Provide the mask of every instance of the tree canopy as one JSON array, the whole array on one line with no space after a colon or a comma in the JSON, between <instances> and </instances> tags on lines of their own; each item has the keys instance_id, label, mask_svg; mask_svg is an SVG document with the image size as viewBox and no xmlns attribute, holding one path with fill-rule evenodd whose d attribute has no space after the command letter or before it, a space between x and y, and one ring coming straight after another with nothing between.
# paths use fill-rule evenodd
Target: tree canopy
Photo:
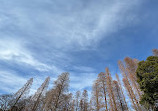
<instances>
[{"instance_id":1,"label":"tree canopy","mask_svg":"<svg viewBox=\"0 0 158 111\"><path fill-rule=\"evenodd\" d=\"M156 107L156 105L158 102L158 57L156 56L150 56L145 60L147 61L143 61L139 62L138 67L136 72L138 80L138 82L140 86L140 88L144 93L141 98L140 103L145 105L145 106L149 108L154 107Z\"/></svg>"}]
</instances>

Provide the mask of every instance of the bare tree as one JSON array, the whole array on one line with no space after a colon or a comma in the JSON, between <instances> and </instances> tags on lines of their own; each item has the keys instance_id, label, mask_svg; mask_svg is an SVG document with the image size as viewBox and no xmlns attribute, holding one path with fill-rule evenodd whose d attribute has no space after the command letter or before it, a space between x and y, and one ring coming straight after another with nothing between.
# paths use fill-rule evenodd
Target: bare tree
<instances>
[{"instance_id":1,"label":"bare tree","mask_svg":"<svg viewBox=\"0 0 158 111\"><path fill-rule=\"evenodd\" d=\"M1 110L0 111L2 110L3 111L10 109L11 105L9 104L13 97L13 95L1 95L0 98L0 108Z\"/></svg>"},{"instance_id":2,"label":"bare tree","mask_svg":"<svg viewBox=\"0 0 158 111\"><path fill-rule=\"evenodd\" d=\"M108 68L106 68L107 84L107 90L110 102L110 107L112 111L117 111L117 108L114 96L112 84L112 78L110 72Z\"/></svg>"},{"instance_id":3,"label":"bare tree","mask_svg":"<svg viewBox=\"0 0 158 111\"><path fill-rule=\"evenodd\" d=\"M142 93L139 87L139 84L137 83L136 70L138 66L137 63L138 65L138 60L129 58L130 57L127 57L124 59L125 63L126 70L129 76L128 76L130 81L131 81L133 89L134 89L136 96L137 94L138 100L140 98Z\"/></svg>"},{"instance_id":4,"label":"bare tree","mask_svg":"<svg viewBox=\"0 0 158 111\"><path fill-rule=\"evenodd\" d=\"M52 103L54 96L55 91L56 90L53 89L49 90L46 94L45 98L45 102L42 107L42 109L43 111L47 111L51 109L52 105Z\"/></svg>"},{"instance_id":5,"label":"bare tree","mask_svg":"<svg viewBox=\"0 0 158 111\"><path fill-rule=\"evenodd\" d=\"M83 99L80 99L79 106L79 111L83 111L84 106Z\"/></svg>"},{"instance_id":6,"label":"bare tree","mask_svg":"<svg viewBox=\"0 0 158 111\"><path fill-rule=\"evenodd\" d=\"M118 64L121 72L124 78L123 79L124 85L126 89L133 104L135 110L139 109L137 110L141 111L142 111L142 110L139 103L138 102L138 101L135 94L134 93L133 89L131 85L131 82L128 80L130 80L129 77L130 79L128 72L125 68L124 64L120 61L118 61Z\"/></svg>"},{"instance_id":7,"label":"bare tree","mask_svg":"<svg viewBox=\"0 0 158 111\"><path fill-rule=\"evenodd\" d=\"M33 78L30 78L25 85L14 94L15 102L14 101L13 106L17 106L16 105L20 99L22 99L28 95L29 93L30 88L33 82ZM12 102L12 101L11 100L11 102Z\"/></svg>"},{"instance_id":8,"label":"bare tree","mask_svg":"<svg viewBox=\"0 0 158 111\"><path fill-rule=\"evenodd\" d=\"M135 95L134 95L130 85L127 79L125 78L123 78L124 85L127 91L132 103L135 110L138 111L137 106L137 104L135 102Z\"/></svg>"},{"instance_id":9,"label":"bare tree","mask_svg":"<svg viewBox=\"0 0 158 111\"><path fill-rule=\"evenodd\" d=\"M108 111L107 100L107 95L106 90L107 92L106 85L106 74L102 72L100 73L99 73L98 77L98 81L100 84L101 89L103 93L105 103L106 111Z\"/></svg>"},{"instance_id":10,"label":"bare tree","mask_svg":"<svg viewBox=\"0 0 158 111\"><path fill-rule=\"evenodd\" d=\"M93 97L91 97L89 104L89 109L87 110L91 111L95 111L95 109L93 105Z\"/></svg>"},{"instance_id":11,"label":"bare tree","mask_svg":"<svg viewBox=\"0 0 158 111\"><path fill-rule=\"evenodd\" d=\"M82 97L80 101L80 111L88 111L88 95L87 90L84 90L82 94Z\"/></svg>"},{"instance_id":12,"label":"bare tree","mask_svg":"<svg viewBox=\"0 0 158 111\"><path fill-rule=\"evenodd\" d=\"M94 107L90 109L94 109L95 111L99 111L104 107L103 100L103 94L101 90L101 86L100 88L98 80L96 80L93 85L92 92L91 105L95 106Z\"/></svg>"},{"instance_id":13,"label":"bare tree","mask_svg":"<svg viewBox=\"0 0 158 111\"><path fill-rule=\"evenodd\" d=\"M69 81L69 73L65 72L67 73L63 73L57 77L59 78L54 82L54 86L53 88L48 94L46 98L47 98L46 101L46 105L45 103L44 109L47 111L49 110L54 111L60 110L63 109L59 106L63 106L62 105L65 100L65 95L68 91Z\"/></svg>"},{"instance_id":14,"label":"bare tree","mask_svg":"<svg viewBox=\"0 0 158 111\"><path fill-rule=\"evenodd\" d=\"M73 97L72 93L68 93L70 94L63 94L63 96L62 94L63 100L60 105L58 109L58 111L74 111L74 104Z\"/></svg>"},{"instance_id":15,"label":"bare tree","mask_svg":"<svg viewBox=\"0 0 158 111\"><path fill-rule=\"evenodd\" d=\"M117 81L114 80L113 83L113 89L115 100L117 106L117 110L120 111L127 111L127 108L125 102L123 98L123 96L121 92L121 90L119 86Z\"/></svg>"},{"instance_id":16,"label":"bare tree","mask_svg":"<svg viewBox=\"0 0 158 111\"><path fill-rule=\"evenodd\" d=\"M158 49L153 49L152 51L154 56L158 56Z\"/></svg>"},{"instance_id":17,"label":"bare tree","mask_svg":"<svg viewBox=\"0 0 158 111\"><path fill-rule=\"evenodd\" d=\"M70 95L69 103L69 107L68 111L75 111L75 99L72 93L68 94Z\"/></svg>"},{"instance_id":18,"label":"bare tree","mask_svg":"<svg viewBox=\"0 0 158 111\"><path fill-rule=\"evenodd\" d=\"M36 111L38 106L40 102L40 100L44 94L45 94L48 87L49 81L50 81L50 77L47 77L40 87L38 88L36 93L32 96L31 101L32 99L33 103L32 111Z\"/></svg>"},{"instance_id":19,"label":"bare tree","mask_svg":"<svg viewBox=\"0 0 158 111\"><path fill-rule=\"evenodd\" d=\"M123 98L125 105L127 111L128 111L128 106L126 101L125 98L122 87L121 82L119 78L118 74L116 74L116 79L117 77L118 84L120 88L121 94Z\"/></svg>"},{"instance_id":20,"label":"bare tree","mask_svg":"<svg viewBox=\"0 0 158 111\"><path fill-rule=\"evenodd\" d=\"M79 91L77 91L75 95L75 110L78 111L79 111L79 101L80 103L79 99L80 101L81 92Z\"/></svg>"}]
</instances>

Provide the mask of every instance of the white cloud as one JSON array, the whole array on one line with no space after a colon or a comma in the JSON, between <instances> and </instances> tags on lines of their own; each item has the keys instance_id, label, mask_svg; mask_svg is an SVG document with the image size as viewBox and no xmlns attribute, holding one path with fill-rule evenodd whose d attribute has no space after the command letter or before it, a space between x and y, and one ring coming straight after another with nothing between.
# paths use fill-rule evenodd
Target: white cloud
<instances>
[{"instance_id":1,"label":"white cloud","mask_svg":"<svg viewBox=\"0 0 158 111\"><path fill-rule=\"evenodd\" d=\"M1 85L0 90L3 91L10 93L15 93L18 89L19 87L19 90L21 86L24 85L27 80L28 79L15 74L13 71L9 72L4 71L0 71L0 81Z\"/></svg>"},{"instance_id":2,"label":"white cloud","mask_svg":"<svg viewBox=\"0 0 158 111\"><path fill-rule=\"evenodd\" d=\"M11 71L0 71L0 84L1 82L0 92L2 91L8 93L15 93L21 88L22 88L27 81L28 80L33 77L22 77L21 75L17 75L15 72L10 70ZM47 76L43 75L38 76L34 77L33 78L33 83L30 89L30 93L28 94L34 94L44 81Z\"/></svg>"},{"instance_id":3,"label":"white cloud","mask_svg":"<svg viewBox=\"0 0 158 111\"><path fill-rule=\"evenodd\" d=\"M0 5L0 37L1 35L0 44L0 60L11 62L19 63L23 66L28 65L41 72L40 74L37 74L36 81L39 85L44 78L38 79L42 75L42 72L47 71L59 74L64 71L63 67L58 67L56 63L60 64L65 64L69 66L69 61L76 61L68 54L73 50L84 50L86 49L91 50L96 48L96 47L102 39L108 37L108 35L125 27L133 23L133 19L137 20L136 19L136 13L131 9L136 9L140 4L140 0L110 0L102 0L98 1L94 0L87 2L84 0L70 0L65 3L63 0L29 0L25 1L17 0L12 1L3 1ZM74 64L73 69L79 71L84 71L80 74L71 74L70 77L71 82L70 86L75 89L82 89L86 87L92 86L93 80L96 78L95 69L87 66L81 66ZM9 76L13 76L15 80L9 78L12 83L18 84L15 78L18 78L20 82L25 80L22 76L11 75ZM4 80L8 78L10 73L9 72L5 75L7 76L2 75L0 76L4 78L0 80L9 87L6 83L10 81ZM3 90L11 90L11 88L3 87Z\"/></svg>"},{"instance_id":4,"label":"white cloud","mask_svg":"<svg viewBox=\"0 0 158 111\"><path fill-rule=\"evenodd\" d=\"M1 26L8 24L7 26L15 26L13 27L23 32L19 33L27 33L31 38L26 39L33 41L39 39L45 41L50 42L49 46L53 46L57 48L74 48L85 49L90 46L91 47L95 47L100 40L104 37L106 37L111 33L117 31L130 24L133 24L133 20L137 21L136 20L136 15L134 11L135 10L131 11L131 9L136 9L139 5L141 0L123 0L121 1L117 0L107 1L109 0L92 1L86 2L81 0L79 1L74 1L70 0L70 2L58 1L34 1L34 3L28 0L28 3L26 3L23 1L19 1L18 3L5 1L1 9L3 13L2 14L2 20ZM9 4L9 9L4 6ZM10 18L5 17L8 15ZM28 4L31 2L31 5ZM7 9L7 11L3 9Z\"/></svg>"},{"instance_id":5,"label":"white cloud","mask_svg":"<svg viewBox=\"0 0 158 111\"><path fill-rule=\"evenodd\" d=\"M25 48L20 42L21 41L15 41L8 39L10 40L6 39L8 40L0 40L0 59L3 60L9 61L13 62L13 61L17 63L23 63L31 66L40 71L48 71L53 69L55 73L61 72L61 69L57 68L58 67L51 65L53 66L50 66L46 64L42 63L34 58L32 55L32 53L31 53L27 50Z\"/></svg>"}]
</instances>

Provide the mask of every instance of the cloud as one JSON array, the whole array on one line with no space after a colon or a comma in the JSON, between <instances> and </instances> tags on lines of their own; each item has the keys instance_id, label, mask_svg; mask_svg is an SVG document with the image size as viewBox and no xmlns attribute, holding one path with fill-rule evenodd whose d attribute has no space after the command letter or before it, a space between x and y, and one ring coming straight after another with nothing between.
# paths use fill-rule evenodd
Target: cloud
<instances>
[{"instance_id":1,"label":"cloud","mask_svg":"<svg viewBox=\"0 0 158 111\"><path fill-rule=\"evenodd\" d=\"M81 59L80 57L84 51L97 50L97 47L103 39L109 38L109 35L118 31L132 24L135 24L137 15L135 11L139 6L141 4L141 0L121 0L123 1L115 0L98 0L100 1L92 0L75 0L77 1L71 0L66 1L64 0L29 0L25 1L17 0L12 1L2 1L0 5L0 38L0 60L5 62L5 66L9 69L8 63L13 64L19 64L19 70L25 70L28 66L33 68L28 69L30 73L34 73L33 77L37 78L38 85L42 78L38 80L38 78L47 76L45 74L52 75L53 81L62 72L70 71L70 76L71 82L70 86L74 89L90 87L92 85L92 81L96 78L97 69L88 65L82 60L77 61L77 57ZM23 81L25 74L20 73L15 69L16 74L10 75ZM5 81L9 76L3 77L3 79L0 79L0 81L4 81L5 85L9 81ZM13 73L1 68L2 71L7 72L7 75ZM17 82L11 79L10 82ZM4 64L0 63L0 67ZM12 90L11 89L3 89L6 90ZM90 54L85 56L91 56ZM71 70L73 71L71 75Z\"/></svg>"},{"instance_id":2,"label":"cloud","mask_svg":"<svg viewBox=\"0 0 158 111\"><path fill-rule=\"evenodd\" d=\"M35 76L29 77L30 76L23 77L23 76L18 74L14 71L10 70L6 71L0 71L0 81L1 85L0 90L0 94L1 92L10 93L15 93L21 88L22 88L27 81L28 80L33 77L33 83L30 89L30 93L28 94L34 94L37 90L42 84L46 78L48 76L46 75ZM56 78L52 77L50 83L49 88L52 88L52 80L56 80L54 79Z\"/></svg>"},{"instance_id":3,"label":"cloud","mask_svg":"<svg viewBox=\"0 0 158 111\"><path fill-rule=\"evenodd\" d=\"M27 80L28 79L15 74L14 71L7 72L5 71L0 71L0 84L1 82L0 92L3 91L3 92L12 93L17 91L20 86L21 88L21 85L25 84L25 83Z\"/></svg>"},{"instance_id":4,"label":"cloud","mask_svg":"<svg viewBox=\"0 0 158 111\"><path fill-rule=\"evenodd\" d=\"M13 41L13 39L10 43L10 40L0 40L0 59L5 61L12 62L20 63L24 65L24 64L29 65L37 70L42 71L49 71L53 69L56 72L61 72L61 70L55 66L52 66L42 63L34 58L30 52L24 48L22 44L17 41Z\"/></svg>"},{"instance_id":5,"label":"cloud","mask_svg":"<svg viewBox=\"0 0 158 111\"><path fill-rule=\"evenodd\" d=\"M32 1L28 0L27 3L17 0L17 2L11 2L5 1L2 3L1 14L2 16L1 21L1 27L7 30L16 32L17 31L21 31L17 33L28 35L26 36L32 36L26 38L30 42L37 40L42 40L46 42L51 46L58 48L71 49L73 48L86 49L89 47L95 47L100 40L104 37L108 36L108 34L116 31L123 28L135 19L136 14L130 10L134 7L136 8L139 4L140 0L132 0L134 1L126 0L121 1L115 0L110 1L105 0L95 1L94 0L86 2L82 0L78 1L74 1L70 0L70 2L65 3L64 0L58 1L35 1L37 0ZM12 27L16 29L16 30L9 28Z\"/></svg>"}]
</instances>

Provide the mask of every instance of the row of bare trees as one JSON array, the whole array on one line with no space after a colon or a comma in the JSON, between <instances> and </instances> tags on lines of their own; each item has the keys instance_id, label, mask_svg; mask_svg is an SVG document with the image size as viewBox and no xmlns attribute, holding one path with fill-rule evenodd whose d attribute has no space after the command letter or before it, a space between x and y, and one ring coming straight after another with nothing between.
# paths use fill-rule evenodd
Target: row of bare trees
<instances>
[{"instance_id":1,"label":"row of bare trees","mask_svg":"<svg viewBox=\"0 0 158 111\"><path fill-rule=\"evenodd\" d=\"M106 72L105 73L101 72L98 76L97 80L95 81L93 85L93 89L91 101L94 104L91 106L96 106L92 109L95 111L128 111L128 106L126 101L125 98L121 83L120 82L118 75L116 75L116 76L118 80L119 81L113 80L112 79L110 72L108 68L106 68Z\"/></svg>"},{"instance_id":2,"label":"row of bare trees","mask_svg":"<svg viewBox=\"0 0 158 111\"><path fill-rule=\"evenodd\" d=\"M54 83L54 85L51 90L47 90L50 79L48 76L39 88L38 88L36 93L34 95L30 96L29 95L29 91L33 81L33 78L27 81L27 83L19 90L13 95L2 95L0 99L1 106L0 106L2 110L7 110L28 111L129 111L129 106L127 102L126 101L126 97L124 94L124 90L125 88L127 92L132 104L132 107L137 111L144 111L143 107L139 104L139 99L142 92L140 90L136 81L135 71L137 67L137 62L139 62L135 59L128 58L128 57L124 59L124 63L120 61L118 62L119 66L120 69L123 76L123 80L124 86L122 84L118 75L116 73L116 76L117 80L113 80L109 70L107 67L105 73L101 72L96 80L93 85L92 90L91 98L89 98L87 90L85 90L81 93L80 91L77 91L74 95L68 91L69 83L69 74L67 73L62 73Z\"/></svg>"},{"instance_id":3,"label":"row of bare trees","mask_svg":"<svg viewBox=\"0 0 158 111\"><path fill-rule=\"evenodd\" d=\"M130 110L139 111L146 111L146 109L141 105L139 103L140 98L143 93L140 89L138 83L137 84L136 70L138 66L138 60L127 57L122 61L118 60L118 64L121 74L116 74L116 80L113 80L114 77L111 74L108 68L106 68L104 72L99 73L97 78L94 82L92 88L91 97L88 96L88 94L87 90L83 90L83 92L77 91L73 96L73 94L69 92L69 73L63 73L59 75L57 79L54 83L51 89L48 90L49 80L50 82L50 77L47 77L40 87L39 87L35 93L35 94L30 96L29 93L31 86L33 82L33 78L29 79L25 85L14 94L12 95L1 95L0 98L0 111L132 111ZM153 50L154 55L158 55L158 50ZM121 80L120 78L119 76L121 76Z\"/></svg>"},{"instance_id":4,"label":"row of bare trees","mask_svg":"<svg viewBox=\"0 0 158 111\"><path fill-rule=\"evenodd\" d=\"M69 74L67 73L62 73L54 83L54 85L51 89L47 91L48 85L49 85L50 77L47 77L40 87L38 88L36 93L34 95L30 96L29 95L29 91L33 81L33 77L29 80L27 82L23 87L14 94L12 95L1 95L0 98L0 110L5 111L9 110L14 111L53 111L63 111L63 108L65 111L69 111L72 107L70 106L74 103L70 101L72 100L72 94L68 92L69 78Z\"/></svg>"}]
</instances>

